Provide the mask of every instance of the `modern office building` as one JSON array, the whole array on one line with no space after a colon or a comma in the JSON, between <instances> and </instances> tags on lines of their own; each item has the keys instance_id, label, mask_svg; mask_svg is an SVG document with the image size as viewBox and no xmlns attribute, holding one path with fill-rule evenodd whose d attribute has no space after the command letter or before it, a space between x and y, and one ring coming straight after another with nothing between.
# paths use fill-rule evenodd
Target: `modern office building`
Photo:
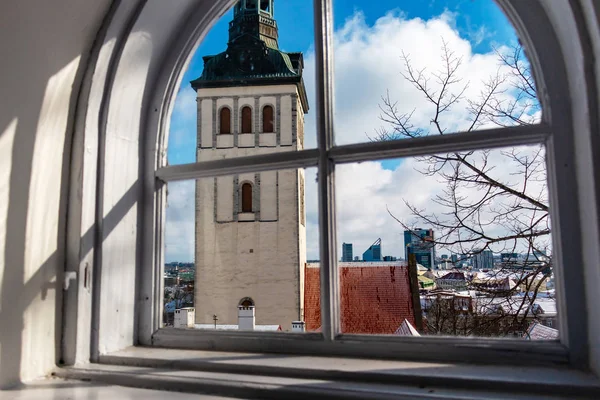
<instances>
[{"instance_id":1,"label":"modern office building","mask_svg":"<svg viewBox=\"0 0 600 400\"><path fill-rule=\"evenodd\" d=\"M404 234L405 256L408 261L411 254L415 254L417 263L429 269L435 268L435 254L434 233L432 229L427 229L417 228L412 230L405 230Z\"/></svg>"},{"instance_id":2,"label":"modern office building","mask_svg":"<svg viewBox=\"0 0 600 400\"><path fill-rule=\"evenodd\" d=\"M379 237L363 254L363 261L380 261L382 260L381 253L381 240Z\"/></svg>"},{"instance_id":3,"label":"modern office building","mask_svg":"<svg viewBox=\"0 0 600 400\"><path fill-rule=\"evenodd\" d=\"M473 268L478 269L493 269L494 263L493 256L493 252L490 250L485 250L481 251L476 251L473 257Z\"/></svg>"},{"instance_id":4,"label":"modern office building","mask_svg":"<svg viewBox=\"0 0 600 400\"><path fill-rule=\"evenodd\" d=\"M342 261L345 262L349 262L353 261L353 247L352 243L343 243L342 246Z\"/></svg>"},{"instance_id":5,"label":"modern office building","mask_svg":"<svg viewBox=\"0 0 600 400\"><path fill-rule=\"evenodd\" d=\"M501 263L503 267L511 267L516 268L519 264L523 264L520 261L520 257L518 253L512 252L509 252L505 253L501 253L500 260L501 258Z\"/></svg>"}]
</instances>

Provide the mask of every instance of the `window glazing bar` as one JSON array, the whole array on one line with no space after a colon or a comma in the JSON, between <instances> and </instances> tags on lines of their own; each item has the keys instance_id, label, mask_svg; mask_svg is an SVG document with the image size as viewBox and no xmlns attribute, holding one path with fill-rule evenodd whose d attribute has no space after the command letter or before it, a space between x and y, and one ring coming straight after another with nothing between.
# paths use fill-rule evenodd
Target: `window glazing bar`
<instances>
[{"instance_id":1,"label":"window glazing bar","mask_svg":"<svg viewBox=\"0 0 600 400\"><path fill-rule=\"evenodd\" d=\"M311 150L295 151L226 159L197 163L193 163L164 167L157 170L155 176L159 179L165 182L204 178L244 173L250 173L274 170L304 168L313 167L317 165L319 157L319 152L316 148Z\"/></svg>"},{"instance_id":2,"label":"window glazing bar","mask_svg":"<svg viewBox=\"0 0 600 400\"><path fill-rule=\"evenodd\" d=\"M382 142L371 142L338 146L330 146L324 157L339 163L357 162L390 158L399 158L428 155L447 152L476 150L543 143L550 135L550 128L545 124L531 126L504 128L484 130L470 133L459 133L442 136L438 135L412 139L405 139ZM305 168L317 166L321 157L318 149L309 149L296 152L287 152L185 164L160 168L156 171L156 177L165 182L228 175L239 173L286 169L291 168Z\"/></svg>"},{"instance_id":3,"label":"window glazing bar","mask_svg":"<svg viewBox=\"0 0 600 400\"><path fill-rule=\"evenodd\" d=\"M316 75L316 90L317 136L319 153L318 180L320 266L321 330L325 341L333 341L339 329L339 305L337 264L335 209L335 202L334 189L335 163L327 156L334 143L333 120L334 95L333 82L333 50L332 46L333 30L333 9L331 0L314 0Z\"/></svg>"},{"instance_id":4,"label":"window glazing bar","mask_svg":"<svg viewBox=\"0 0 600 400\"><path fill-rule=\"evenodd\" d=\"M550 135L550 129L546 123L536 125L490 129L481 131L429 136L411 139L404 139L346 145L333 147L329 152L329 158L338 163L344 163L419 156L460 151L480 150L494 148L544 143Z\"/></svg>"}]
</instances>

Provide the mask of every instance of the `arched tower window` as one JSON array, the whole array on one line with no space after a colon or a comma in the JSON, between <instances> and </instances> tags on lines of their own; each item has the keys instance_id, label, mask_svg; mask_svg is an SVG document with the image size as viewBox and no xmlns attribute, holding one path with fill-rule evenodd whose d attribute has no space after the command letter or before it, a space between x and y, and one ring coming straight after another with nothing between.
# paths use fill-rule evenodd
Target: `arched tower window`
<instances>
[{"instance_id":1,"label":"arched tower window","mask_svg":"<svg viewBox=\"0 0 600 400\"><path fill-rule=\"evenodd\" d=\"M265 106L263 109L263 116L262 114L263 122L263 132L270 133L272 133L274 129L274 114L273 107L271 106Z\"/></svg>"},{"instance_id":2,"label":"arched tower window","mask_svg":"<svg viewBox=\"0 0 600 400\"><path fill-rule=\"evenodd\" d=\"M241 299L239 303L239 306L246 307L255 306L255 304L252 298L248 297L245 297Z\"/></svg>"},{"instance_id":3,"label":"arched tower window","mask_svg":"<svg viewBox=\"0 0 600 400\"><path fill-rule=\"evenodd\" d=\"M242 212L252 212L252 185L249 183L244 183L241 188L241 194Z\"/></svg>"},{"instance_id":4,"label":"arched tower window","mask_svg":"<svg viewBox=\"0 0 600 400\"><path fill-rule=\"evenodd\" d=\"M229 108L225 107L223 107L220 112L220 126L219 133L222 134L230 134L231 132L231 112Z\"/></svg>"},{"instance_id":5,"label":"arched tower window","mask_svg":"<svg viewBox=\"0 0 600 400\"><path fill-rule=\"evenodd\" d=\"M251 133L252 131L252 109L248 106L246 106L242 108L242 117L241 115L242 121L242 133Z\"/></svg>"}]
</instances>

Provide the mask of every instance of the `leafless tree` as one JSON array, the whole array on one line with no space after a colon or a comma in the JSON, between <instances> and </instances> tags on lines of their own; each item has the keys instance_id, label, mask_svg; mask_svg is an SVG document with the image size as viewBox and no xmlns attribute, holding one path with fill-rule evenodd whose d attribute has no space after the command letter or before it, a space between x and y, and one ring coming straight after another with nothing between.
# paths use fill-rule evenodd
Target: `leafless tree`
<instances>
[{"instance_id":1,"label":"leafless tree","mask_svg":"<svg viewBox=\"0 0 600 400\"><path fill-rule=\"evenodd\" d=\"M409 221L400 219L388 210L391 216L407 230L420 225L434 229L435 235L433 242L438 252L445 251L457 254L462 258L469 258L489 249L496 253L513 253L530 254L525 259L504 261L501 267L490 271L489 282L479 282L475 289L485 294L491 305L514 299L520 291L519 304L511 304L511 313L501 313L510 323L494 323L495 328L490 330L482 329L486 318L463 324L465 334L504 334L525 324L532 316L532 308L540 289L551 271L550 223L546 183L545 148L541 145L498 150L490 149L432 155L418 158L418 171L425 176L434 177L444 189L432 199L430 205L424 208L417 207L408 199L404 200L413 218ZM371 139L379 141L451 134L458 129L468 132L491 127L534 124L539 119L540 109L533 77L521 46L497 49L498 69L483 85L479 95L474 98L466 97L470 83L461 76L462 59L455 54L444 40L442 46L440 68L432 71L426 68L418 69L407 54L401 53L404 67L402 75L426 100L432 111L429 125L415 122L415 110L404 112L388 93L382 97L380 120L385 124ZM456 333L458 318L446 315L434 330L438 333ZM458 126L445 116L458 110L468 115L463 126ZM490 283L507 277L509 272L516 285L502 290ZM450 306L440 303L435 311L439 314ZM442 328L450 319L453 327L449 332Z\"/></svg>"}]
</instances>

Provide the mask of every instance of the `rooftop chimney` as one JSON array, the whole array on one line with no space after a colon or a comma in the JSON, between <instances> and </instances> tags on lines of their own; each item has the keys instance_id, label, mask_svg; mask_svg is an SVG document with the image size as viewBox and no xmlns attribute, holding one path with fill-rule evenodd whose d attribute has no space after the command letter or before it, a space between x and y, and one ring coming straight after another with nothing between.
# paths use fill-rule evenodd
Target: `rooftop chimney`
<instances>
[{"instance_id":1,"label":"rooftop chimney","mask_svg":"<svg viewBox=\"0 0 600 400\"><path fill-rule=\"evenodd\" d=\"M292 321L292 332L305 332L305 322L303 321Z\"/></svg>"},{"instance_id":2,"label":"rooftop chimney","mask_svg":"<svg viewBox=\"0 0 600 400\"><path fill-rule=\"evenodd\" d=\"M255 306L243 306L239 305L238 308L238 330L248 330L253 331L255 328Z\"/></svg>"}]
</instances>

